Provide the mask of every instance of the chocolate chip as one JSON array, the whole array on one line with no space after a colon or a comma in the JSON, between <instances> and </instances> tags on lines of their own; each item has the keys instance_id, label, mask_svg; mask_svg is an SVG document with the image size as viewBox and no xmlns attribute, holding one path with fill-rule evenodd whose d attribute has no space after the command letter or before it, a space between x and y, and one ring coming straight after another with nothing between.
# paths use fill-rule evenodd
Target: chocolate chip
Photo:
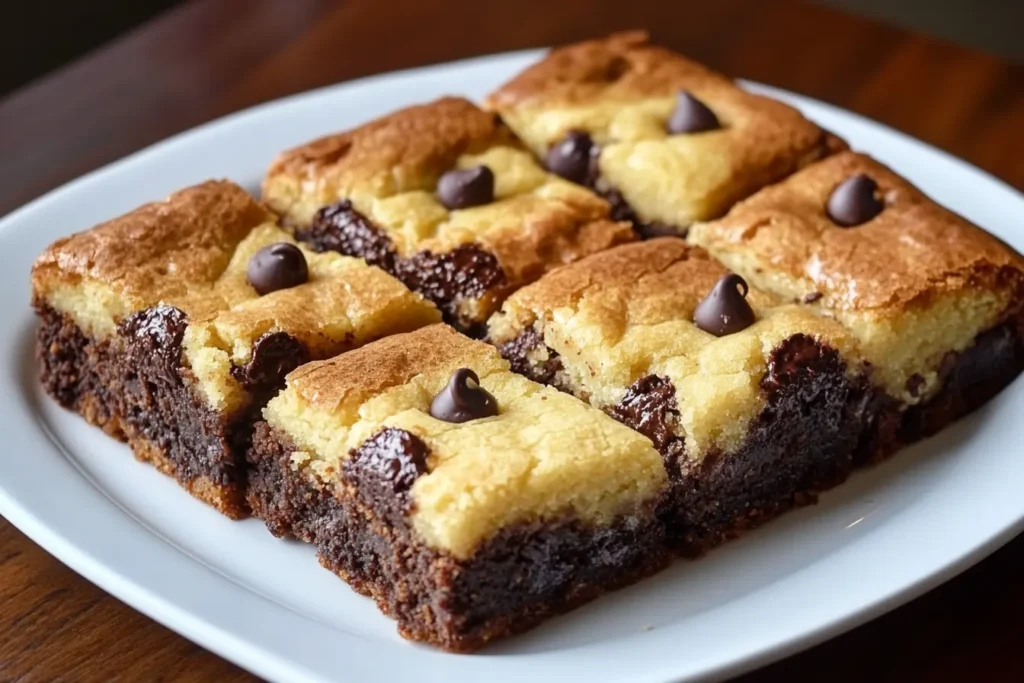
<instances>
[{"instance_id":1,"label":"chocolate chip","mask_svg":"<svg viewBox=\"0 0 1024 683\"><path fill-rule=\"evenodd\" d=\"M834 222L843 227L850 227L862 224L872 219L882 211L883 203L875 196L878 189L877 183L871 178L864 174L857 174L846 179L834 189L827 202L827 213Z\"/></svg>"},{"instance_id":2,"label":"chocolate chip","mask_svg":"<svg viewBox=\"0 0 1024 683\"><path fill-rule=\"evenodd\" d=\"M715 114L702 102L694 97L688 91L681 91L678 95L675 109L670 116L667 123L667 131L672 134L681 134L703 132L720 128L720 124Z\"/></svg>"},{"instance_id":3,"label":"chocolate chip","mask_svg":"<svg viewBox=\"0 0 1024 683\"><path fill-rule=\"evenodd\" d=\"M816 302L823 298L824 294L819 291L815 291L805 295L802 300L803 302L808 304Z\"/></svg>"},{"instance_id":4,"label":"chocolate chip","mask_svg":"<svg viewBox=\"0 0 1024 683\"><path fill-rule=\"evenodd\" d=\"M351 452L350 456L344 463L342 469L343 477L355 485L364 497L381 496L387 498L400 497L410 489L418 478L428 471L427 462L430 451L428 446L417 436L404 430L395 428L385 428L372 436Z\"/></svg>"},{"instance_id":5,"label":"chocolate chip","mask_svg":"<svg viewBox=\"0 0 1024 683\"><path fill-rule=\"evenodd\" d=\"M570 131L563 139L550 148L546 157L546 165L549 170L559 176L573 182L586 185L591 183L595 175L597 150L590 135L582 131Z\"/></svg>"},{"instance_id":6,"label":"chocolate chip","mask_svg":"<svg viewBox=\"0 0 1024 683\"><path fill-rule=\"evenodd\" d=\"M430 407L430 414L437 419L452 423L463 423L471 420L498 415L498 407L496 398L480 386L477 374L468 368L462 368L455 371L446 387L434 397Z\"/></svg>"},{"instance_id":7,"label":"chocolate chip","mask_svg":"<svg viewBox=\"0 0 1024 683\"><path fill-rule=\"evenodd\" d=\"M283 388L286 375L309 360L309 354L305 344L283 331L263 334L253 345L250 361L243 366L232 367L231 375L249 390L270 390Z\"/></svg>"},{"instance_id":8,"label":"chocolate chip","mask_svg":"<svg viewBox=\"0 0 1024 683\"><path fill-rule=\"evenodd\" d=\"M748 286L745 280L735 273L729 273L721 278L710 293L698 304L694 312L694 323L701 329L719 337L735 333L747 328L755 322L756 316L746 299L748 292Z\"/></svg>"},{"instance_id":9,"label":"chocolate chip","mask_svg":"<svg viewBox=\"0 0 1024 683\"><path fill-rule=\"evenodd\" d=\"M179 365L183 339L188 323L188 316L181 310L172 306L162 304L138 312L125 319L119 326L119 334L128 341L129 355L136 354L145 358L150 362L156 362L175 373Z\"/></svg>"},{"instance_id":10,"label":"chocolate chip","mask_svg":"<svg viewBox=\"0 0 1024 683\"><path fill-rule=\"evenodd\" d=\"M457 169L444 173L439 180L437 190L438 197L443 205L450 210L461 209L482 205L494 201L494 191L495 180L493 172L486 166L482 165L466 169Z\"/></svg>"},{"instance_id":11,"label":"chocolate chip","mask_svg":"<svg viewBox=\"0 0 1024 683\"><path fill-rule=\"evenodd\" d=\"M261 296L276 291L300 285L308 281L308 268L305 258L300 249L290 243L280 242L265 247L254 254L247 265L247 281Z\"/></svg>"},{"instance_id":12,"label":"chocolate chip","mask_svg":"<svg viewBox=\"0 0 1024 683\"><path fill-rule=\"evenodd\" d=\"M317 251L334 251L342 254L361 257L369 264L378 266L389 272L394 273L396 254L394 246L387 234L353 206L350 200L345 199L319 209L308 228L296 230L296 238L310 245Z\"/></svg>"}]
</instances>

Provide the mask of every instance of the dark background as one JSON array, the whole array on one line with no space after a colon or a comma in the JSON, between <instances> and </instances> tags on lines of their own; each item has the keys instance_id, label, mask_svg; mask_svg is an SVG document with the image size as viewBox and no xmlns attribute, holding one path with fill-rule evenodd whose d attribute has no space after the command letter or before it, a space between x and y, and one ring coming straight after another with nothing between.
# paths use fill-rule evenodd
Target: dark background
<instances>
[{"instance_id":1,"label":"dark background","mask_svg":"<svg viewBox=\"0 0 1024 683\"><path fill-rule=\"evenodd\" d=\"M0 61L0 96L49 72L155 16L182 4L185 0L12 0L9 7L4 8L4 56ZM1024 0L816 0L823 4L988 51L1024 64ZM685 14L685 4L679 0L664 0L679 3L681 16ZM284 6L292 0L279 0Z\"/></svg>"}]
</instances>

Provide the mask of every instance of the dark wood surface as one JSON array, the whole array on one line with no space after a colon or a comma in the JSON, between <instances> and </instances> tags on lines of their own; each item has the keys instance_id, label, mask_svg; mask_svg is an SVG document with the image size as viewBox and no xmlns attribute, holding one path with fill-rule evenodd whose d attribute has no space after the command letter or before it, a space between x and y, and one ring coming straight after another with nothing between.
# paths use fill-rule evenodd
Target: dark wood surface
<instances>
[{"instance_id":1,"label":"dark wood surface","mask_svg":"<svg viewBox=\"0 0 1024 683\"><path fill-rule=\"evenodd\" d=\"M727 72L791 89L872 117L963 157L1020 189L1024 188L1024 70L987 55L818 7L789 1L731 0L692 2L677 0L521 0L514 2L388 0L196 0L0 102L0 215L79 175L168 136L227 113L290 93L384 71L489 53L565 42L626 28L649 27L657 40ZM0 518L0 680L249 681L252 677L137 613L62 566ZM828 671L828 681L905 681L1024 680L1024 537L1020 537L979 565L922 598L852 632L743 678L749 682L801 680Z\"/></svg>"}]
</instances>

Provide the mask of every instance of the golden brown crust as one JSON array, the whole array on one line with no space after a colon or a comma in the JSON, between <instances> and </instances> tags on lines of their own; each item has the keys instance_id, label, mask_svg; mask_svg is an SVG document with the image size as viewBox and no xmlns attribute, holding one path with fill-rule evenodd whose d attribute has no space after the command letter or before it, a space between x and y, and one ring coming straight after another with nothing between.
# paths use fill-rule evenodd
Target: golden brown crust
<instances>
[{"instance_id":1,"label":"golden brown crust","mask_svg":"<svg viewBox=\"0 0 1024 683\"><path fill-rule=\"evenodd\" d=\"M538 106L569 106L606 98L626 100L651 96L674 95L680 88L701 89L708 87L732 87L731 81L725 76L669 50L649 44L646 31L629 31L553 49L545 59L524 71L488 97L484 105L497 111L526 104Z\"/></svg>"},{"instance_id":2,"label":"golden brown crust","mask_svg":"<svg viewBox=\"0 0 1024 683\"><path fill-rule=\"evenodd\" d=\"M1024 293L1024 260L1007 245L948 210L929 200L920 190L888 168L865 155L847 151L806 168L782 183L765 189L735 207L723 220L693 227L692 239L724 258L732 257L791 281L789 294L797 298L821 292L823 306L846 310L898 311L910 306L927 305L931 299L945 293L975 289L1012 290L1015 301ZM848 176L865 173L877 182L886 208L870 222L851 228L840 227L827 216L826 205L832 190Z\"/></svg>"},{"instance_id":3,"label":"golden brown crust","mask_svg":"<svg viewBox=\"0 0 1024 683\"><path fill-rule=\"evenodd\" d=\"M59 285L74 285L85 279L100 281L113 289L116 294L130 300L136 309L156 303L161 300L183 296L188 289L215 281L226 268L238 244L258 225L275 220L272 214L240 187L228 181L209 181L177 192L160 202L154 202L86 231L56 241L38 257L31 271L35 294L42 297Z\"/></svg>"},{"instance_id":4,"label":"golden brown crust","mask_svg":"<svg viewBox=\"0 0 1024 683\"><path fill-rule=\"evenodd\" d=\"M301 194L309 191L297 188L296 183L313 183L313 193L326 200L321 205L358 191L377 196L387 196L414 190L433 189L440 174L453 167L460 155L477 153L494 145L519 146L513 134L494 114L482 110L464 98L446 97L433 102L403 109L346 132L327 136L282 153L268 169L263 188L264 199L279 213L289 219L291 205L302 200Z\"/></svg>"},{"instance_id":5,"label":"golden brown crust","mask_svg":"<svg viewBox=\"0 0 1024 683\"><path fill-rule=\"evenodd\" d=\"M489 345L469 339L445 324L435 324L414 332L393 335L331 359L307 364L292 372L287 379L288 385L307 403L327 410L346 405L358 406L370 397L378 395L390 388L405 384L417 375L428 375L459 367L476 367L479 373L481 365L505 367L496 350Z\"/></svg>"},{"instance_id":6,"label":"golden brown crust","mask_svg":"<svg viewBox=\"0 0 1024 683\"><path fill-rule=\"evenodd\" d=\"M613 249L584 260L573 266L556 271L513 295L510 308L530 317L533 312L548 312L563 308L572 308L586 294L599 290L602 296L607 295L609 307L628 301L634 305L642 300L646 314L655 313L653 308L666 309L651 317L690 317L696 305L727 270L702 249L675 238L658 238Z\"/></svg>"},{"instance_id":7,"label":"golden brown crust","mask_svg":"<svg viewBox=\"0 0 1024 683\"><path fill-rule=\"evenodd\" d=\"M719 217L738 200L812 162L845 147L845 143L800 115L798 111L780 102L746 92L728 78L668 50L647 44L645 33L632 32L559 48L488 97L486 106L497 111L536 154L543 155L570 131L586 131L600 147L598 185L616 188L643 222L657 222L681 231L694 221ZM680 91L690 92L712 110L722 127L697 134L671 134L666 126Z\"/></svg>"},{"instance_id":8,"label":"golden brown crust","mask_svg":"<svg viewBox=\"0 0 1024 683\"><path fill-rule=\"evenodd\" d=\"M347 199L378 230L383 231L399 257L406 258L422 252L445 254L464 244L475 243L496 257L506 281L474 300L458 304L460 316L482 322L506 293L556 267L609 247L636 239L629 223L611 221L609 203L591 191L546 172L497 117L462 99L448 98L399 111L346 133L324 138L282 155L269 171L263 186L263 198L293 227L309 226L320 208ZM449 210L438 201L435 191L439 176L451 169L485 165L495 174L495 201L461 210Z\"/></svg>"}]
</instances>

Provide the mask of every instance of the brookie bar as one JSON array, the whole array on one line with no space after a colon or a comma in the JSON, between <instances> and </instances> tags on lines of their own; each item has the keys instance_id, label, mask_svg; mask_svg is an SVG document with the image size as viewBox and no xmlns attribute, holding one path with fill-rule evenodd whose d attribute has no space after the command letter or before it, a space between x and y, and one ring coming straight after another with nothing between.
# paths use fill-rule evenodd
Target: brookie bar
<instances>
[{"instance_id":1,"label":"brookie bar","mask_svg":"<svg viewBox=\"0 0 1024 683\"><path fill-rule=\"evenodd\" d=\"M492 639L527 629L545 618L656 571L668 561L655 511L667 479L661 457L644 437L576 399L512 373L492 346L466 338L443 324L382 340L327 361L308 364L288 375L287 388L268 404L250 449L252 508L276 535L288 534L317 545L321 563L377 602L381 610L396 619L403 636L461 652L475 649Z\"/></svg>"},{"instance_id":2,"label":"brookie bar","mask_svg":"<svg viewBox=\"0 0 1024 683\"><path fill-rule=\"evenodd\" d=\"M658 238L605 251L550 274L511 296L490 323L490 337L517 372L578 396L650 438L663 456L673 486L662 511L671 541L687 554L696 554L799 503L812 500L816 492L843 479L852 467L869 396L865 373L849 334L837 323L746 285L703 251L675 238Z\"/></svg>"},{"instance_id":3,"label":"brookie bar","mask_svg":"<svg viewBox=\"0 0 1024 683\"><path fill-rule=\"evenodd\" d=\"M552 171L581 184L593 186L613 203L615 219L633 219L639 232L647 236L683 234L691 222L719 217L737 200L846 145L802 116L798 111L778 101L748 93L726 77L669 50L648 44L645 32L629 32L558 48L490 95L484 106L497 112Z\"/></svg>"},{"instance_id":4,"label":"brookie bar","mask_svg":"<svg viewBox=\"0 0 1024 683\"><path fill-rule=\"evenodd\" d=\"M331 250L360 257L388 271L439 306L449 322L470 333L477 332L508 293L556 266L634 238L629 224L610 221L610 204L590 191L544 171L498 117L461 98L445 98L429 104L404 109L345 133L325 137L282 154L270 168L263 183L263 197L301 240L320 250Z\"/></svg>"},{"instance_id":5,"label":"brookie bar","mask_svg":"<svg viewBox=\"0 0 1024 683\"><path fill-rule=\"evenodd\" d=\"M880 457L895 451L903 444L932 433L986 401L1016 377L1024 367L1024 259L999 240L937 204L891 170L863 154L845 152L819 162L739 203L721 220L693 226L689 238L755 285L841 322L857 340L859 351L870 366L872 383L879 389L873 457Z\"/></svg>"},{"instance_id":6,"label":"brookie bar","mask_svg":"<svg viewBox=\"0 0 1024 683\"><path fill-rule=\"evenodd\" d=\"M128 441L137 457L152 463L198 497L233 518L246 515L244 455L254 419L288 372L309 359L328 357L379 337L439 321L439 311L386 273L358 259L298 249L290 235L277 227L274 215L232 182L209 182L184 190L87 231L53 243L32 267L33 303L42 321L37 340L43 386L59 403L78 412L111 435Z\"/></svg>"}]
</instances>

